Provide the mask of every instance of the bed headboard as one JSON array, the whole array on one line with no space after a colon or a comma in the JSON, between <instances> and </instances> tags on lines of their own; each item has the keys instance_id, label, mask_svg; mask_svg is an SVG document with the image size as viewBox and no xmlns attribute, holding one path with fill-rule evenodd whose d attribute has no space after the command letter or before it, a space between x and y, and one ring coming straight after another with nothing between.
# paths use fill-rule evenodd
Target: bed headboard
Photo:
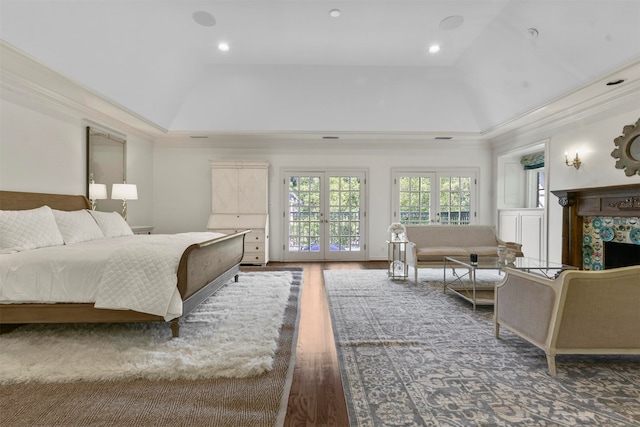
<instances>
[{"instance_id":1,"label":"bed headboard","mask_svg":"<svg viewBox=\"0 0 640 427\"><path fill-rule=\"evenodd\" d=\"M47 205L53 209L60 210L69 211L85 209L90 209L91 205L88 199L82 195L69 195L23 192L6 191L0 190L0 210L21 210L32 209Z\"/></svg>"}]
</instances>

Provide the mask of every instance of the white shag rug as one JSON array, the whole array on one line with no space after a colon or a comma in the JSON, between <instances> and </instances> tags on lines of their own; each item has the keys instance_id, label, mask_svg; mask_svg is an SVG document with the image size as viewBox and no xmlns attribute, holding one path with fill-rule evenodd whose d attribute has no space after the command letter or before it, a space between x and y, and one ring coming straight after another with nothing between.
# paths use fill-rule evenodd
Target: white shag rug
<instances>
[{"instance_id":1,"label":"white shag rug","mask_svg":"<svg viewBox=\"0 0 640 427\"><path fill-rule=\"evenodd\" d=\"M144 323L102 324L27 325L0 336L0 383L37 382L65 382L83 380L110 380L139 378L152 379L194 379L224 377L246 377L258 375L271 369L292 281L292 273L288 271L241 273L238 283L231 281L180 322L180 337L172 339L169 324L164 322Z\"/></svg>"}]
</instances>

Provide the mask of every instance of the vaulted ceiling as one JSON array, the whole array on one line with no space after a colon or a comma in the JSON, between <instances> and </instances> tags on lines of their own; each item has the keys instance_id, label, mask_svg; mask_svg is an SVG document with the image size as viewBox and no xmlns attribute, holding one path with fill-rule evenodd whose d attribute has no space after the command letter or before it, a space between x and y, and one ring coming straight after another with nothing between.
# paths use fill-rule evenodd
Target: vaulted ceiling
<instances>
[{"instance_id":1,"label":"vaulted ceiling","mask_svg":"<svg viewBox=\"0 0 640 427\"><path fill-rule=\"evenodd\" d=\"M319 132L405 132L480 135L571 94L600 78L621 78L627 82L640 80L640 0L501 0L347 1L313 0L282 1L100 0L1 0L0 5L0 39L60 73L168 131L250 132L261 131ZM229 51L218 50L219 42L228 42ZM428 51L435 43L441 48L436 54ZM603 86L598 91L617 90L615 86ZM329 14L333 9L340 11L337 18Z\"/></svg>"}]
</instances>

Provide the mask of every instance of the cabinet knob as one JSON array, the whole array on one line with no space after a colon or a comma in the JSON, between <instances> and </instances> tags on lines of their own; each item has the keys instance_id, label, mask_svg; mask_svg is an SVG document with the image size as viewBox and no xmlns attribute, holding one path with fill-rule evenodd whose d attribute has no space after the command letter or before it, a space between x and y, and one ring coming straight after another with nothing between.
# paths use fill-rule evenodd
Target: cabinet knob
<instances>
[{"instance_id":1,"label":"cabinet knob","mask_svg":"<svg viewBox=\"0 0 640 427\"><path fill-rule=\"evenodd\" d=\"M259 250L259 247L256 247L256 250Z\"/></svg>"}]
</instances>

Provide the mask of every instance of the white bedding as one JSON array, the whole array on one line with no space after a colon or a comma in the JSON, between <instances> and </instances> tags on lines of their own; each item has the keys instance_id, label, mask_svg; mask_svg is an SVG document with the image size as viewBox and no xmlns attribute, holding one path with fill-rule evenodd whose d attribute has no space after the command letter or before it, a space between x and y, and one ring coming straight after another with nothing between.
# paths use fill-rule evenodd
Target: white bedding
<instances>
[{"instance_id":1,"label":"white bedding","mask_svg":"<svg viewBox=\"0 0 640 427\"><path fill-rule=\"evenodd\" d=\"M218 233L202 232L168 235L139 235L95 240L67 245L42 248L11 254L0 254L0 303L54 303L59 302L94 303L97 308L128 309L158 315L170 320L182 314L181 298L177 289L176 271L181 255L189 245L222 236Z\"/></svg>"}]
</instances>

